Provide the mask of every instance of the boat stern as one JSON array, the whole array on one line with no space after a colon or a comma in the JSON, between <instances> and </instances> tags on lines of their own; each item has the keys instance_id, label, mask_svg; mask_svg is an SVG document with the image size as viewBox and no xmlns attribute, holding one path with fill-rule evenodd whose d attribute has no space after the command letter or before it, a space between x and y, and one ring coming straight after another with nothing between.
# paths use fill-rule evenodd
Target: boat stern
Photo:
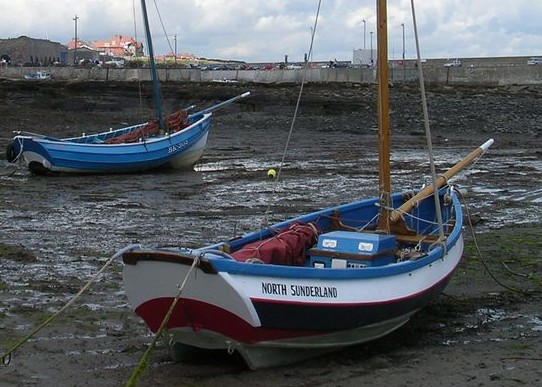
<instances>
[{"instance_id":1,"label":"boat stern","mask_svg":"<svg viewBox=\"0 0 542 387\"><path fill-rule=\"evenodd\" d=\"M6 148L6 158L8 162L13 163L23 160L27 165L30 171L34 173L41 174L45 173L51 170L52 165L50 160L50 156L43 146L31 136L21 135L16 135L8 144Z\"/></svg>"}]
</instances>

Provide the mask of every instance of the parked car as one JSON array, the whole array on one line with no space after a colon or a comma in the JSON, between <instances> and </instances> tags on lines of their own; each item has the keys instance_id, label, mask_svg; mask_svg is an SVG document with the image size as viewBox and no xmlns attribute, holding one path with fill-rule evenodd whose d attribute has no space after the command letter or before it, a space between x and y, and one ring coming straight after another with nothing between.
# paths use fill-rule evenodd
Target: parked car
<instances>
[{"instance_id":1,"label":"parked car","mask_svg":"<svg viewBox=\"0 0 542 387\"><path fill-rule=\"evenodd\" d=\"M444 67L461 67L462 65L461 61L457 59L454 60L450 62L448 62L444 64Z\"/></svg>"},{"instance_id":2,"label":"parked car","mask_svg":"<svg viewBox=\"0 0 542 387\"><path fill-rule=\"evenodd\" d=\"M542 65L542 59L540 58L530 58L527 62L528 65Z\"/></svg>"}]
</instances>

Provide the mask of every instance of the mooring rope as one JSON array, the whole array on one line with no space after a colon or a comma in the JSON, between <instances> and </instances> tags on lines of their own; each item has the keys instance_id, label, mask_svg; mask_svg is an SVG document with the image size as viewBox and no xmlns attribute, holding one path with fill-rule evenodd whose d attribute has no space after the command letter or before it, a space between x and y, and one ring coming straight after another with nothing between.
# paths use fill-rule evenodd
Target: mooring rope
<instances>
[{"instance_id":1,"label":"mooring rope","mask_svg":"<svg viewBox=\"0 0 542 387\"><path fill-rule=\"evenodd\" d=\"M126 385L127 387L131 387L136 385L138 379L146 369L148 362L158 340L162 335L171 316L178 302L190 275L200 261L200 257L195 257L191 266L179 287L178 293L169 308L155 336L138 363Z\"/></svg>"},{"instance_id":2,"label":"mooring rope","mask_svg":"<svg viewBox=\"0 0 542 387\"><path fill-rule=\"evenodd\" d=\"M112 256L92 278L83 286L79 292L62 307L48 318L41 324L6 352L0 356L0 362L5 365L9 365L13 353L24 344L33 337L40 331L48 325L57 317L76 301L75 300L81 296L108 266L126 251L130 250L139 245L129 245Z\"/></svg>"},{"instance_id":3,"label":"mooring rope","mask_svg":"<svg viewBox=\"0 0 542 387\"><path fill-rule=\"evenodd\" d=\"M521 289L513 288L501 282L494 274L490 268L488 264L484 258L479 246L474 229L471 218L469 208L466 201L464 197L460 193L460 197L466 212L466 217L473 240L473 243L479 259L485 269L492 279L500 286L507 290L524 295L528 296L532 296L532 293L530 293Z\"/></svg>"}]
</instances>

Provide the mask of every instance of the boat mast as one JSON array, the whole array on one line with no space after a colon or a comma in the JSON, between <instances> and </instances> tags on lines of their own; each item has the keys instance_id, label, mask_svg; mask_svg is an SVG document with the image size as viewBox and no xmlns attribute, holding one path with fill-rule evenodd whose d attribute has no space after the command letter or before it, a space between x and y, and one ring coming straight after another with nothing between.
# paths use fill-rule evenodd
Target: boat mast
<instances>
[{"instance_id":1,"label":"boat mast","mask_svg":"<svg viewBox=\"0 0 542 387\"><path fill-rule=\"evenodd\" d=\"M390 133L389 110L388 66L388 60L387 1L385 0L377 0L377 53L378 97L378 118L379 136L378 140L379 158L379 180L380 202L381 207L378 228L382 232L389 232L389 219L391 204L390 150Z\"/></svg>"},{"instance_id":2,"label":"boat mast","mask_svg":"<svg viewBox=\"0 0 542 387\"><path fill-rule=\"evenodd\" d=\"M141 5L143 16L147 43L149 52L150 60L150 66L154 89L155 101L156 112L159 123L159 126L161 131L165 130L165 126L164 121L162 114L162 104L159 86L159 81L155 63L154 56L152 41L149 24L145 0L141 0Z\"/></svg>"}]
</instances>

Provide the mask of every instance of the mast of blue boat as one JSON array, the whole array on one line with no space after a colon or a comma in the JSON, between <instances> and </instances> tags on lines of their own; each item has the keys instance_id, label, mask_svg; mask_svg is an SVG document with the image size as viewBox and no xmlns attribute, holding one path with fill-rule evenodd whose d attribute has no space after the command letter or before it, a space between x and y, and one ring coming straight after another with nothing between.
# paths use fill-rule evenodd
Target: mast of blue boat
<instances>
[{"instance_id":1,"label":"mast of blue boat","mask_svg":"<svg viewBox=\"0 0 542 387\"><path fill-rule=\"evenodd\" d=\"M383 232L389 233L390 227L389 219L391 204L391 195L390 138L389 103L388 66L388 61L387 4L387 0L377 0L377 47L378 101L378 130L379 173L380 213L378 229Z\"/></svg>"},{"instance_id":2,"label":"mast of blue boat","mask_svg":"<svg viewBox=\"0 0 542 387\"><path fill-rule=\"evenodd\" d=\"M141 0L141 6L143 15L146 37L148 47L151 73L153 83L155 99L156 111L157 117L159 122L160 130L162 131L166 129L162 113L162 104L160 91L159 84L159 80L155 61L151 35L148 18L145 0Z\"/></svg>"}]
</instances>

